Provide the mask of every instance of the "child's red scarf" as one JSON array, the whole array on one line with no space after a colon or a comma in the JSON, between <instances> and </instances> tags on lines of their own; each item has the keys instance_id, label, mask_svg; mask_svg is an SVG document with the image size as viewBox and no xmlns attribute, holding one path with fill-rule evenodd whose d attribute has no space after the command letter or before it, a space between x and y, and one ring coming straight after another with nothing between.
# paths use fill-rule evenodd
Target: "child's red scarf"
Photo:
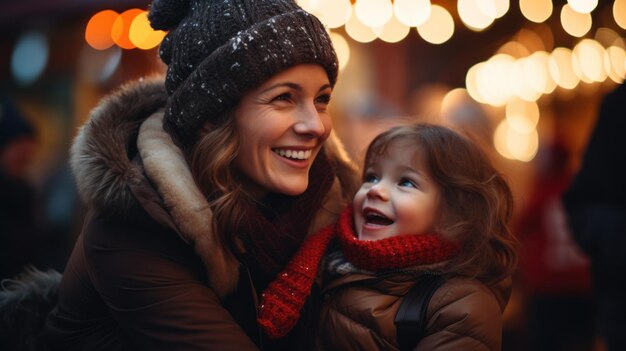
<instances>
[{"instance_id":1,"label":"child's red scarf","mask_svg":"<svg viewBox=\"0 0 626 351\"><path fill-rule=\"evenodd\" d=\"M345 256L356 267L370 271L405 268L436 263L447 260L459 251L460 247L458 243L448 241L436 234L412 235L401 235L379 240L369 241L358 240L353 230L352 209L348 208L341 213L338 224L326 228L306 239L286 267L268 287L263 293L259 309L258 322L270 338L278 338L287 334L298 321L301 309L310 292L314 280L317 275L319 263L331 239L336 235Z\"/></svg>"}]
</instances>

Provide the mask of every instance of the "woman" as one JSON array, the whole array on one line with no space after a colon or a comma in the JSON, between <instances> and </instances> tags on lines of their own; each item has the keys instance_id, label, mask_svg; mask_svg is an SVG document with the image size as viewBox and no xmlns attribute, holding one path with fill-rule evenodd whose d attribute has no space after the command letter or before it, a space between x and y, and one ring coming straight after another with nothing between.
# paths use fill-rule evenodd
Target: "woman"
<instances>
[{"instance_id":1,"label":"woman","mask_svg":"<svg viewBox=\"0 0 626 351\"><path fill-rule=\"evenodd\" d=\"M58 305L48 317L44 338L52 349L246 350L261 349L306 349L316 322L314 299L305 308L306 318L285 338L270 342L256 325L257 293L265 288L291 257L307 234L333 222L355 188L354 168L338 155L336 144L327 142L332 129L327 107L337 74L337 59L325 29L317 19L299 8L293 1L218 0L154 1L149 17L154 28L169 31L160 48L160 56L168 66L166 81L144 80L128 86L103 101L80 132L72 148L72 164L80 191L91 211L65 272L60 288Z\"/></svg>"}]
</instances>

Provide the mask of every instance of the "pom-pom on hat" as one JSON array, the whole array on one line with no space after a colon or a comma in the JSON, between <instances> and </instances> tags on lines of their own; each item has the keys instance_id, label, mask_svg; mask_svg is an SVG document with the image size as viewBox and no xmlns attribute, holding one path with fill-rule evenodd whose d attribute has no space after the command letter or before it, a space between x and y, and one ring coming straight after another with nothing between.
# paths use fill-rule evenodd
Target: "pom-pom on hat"
<instances>
[{"instance_id":1,"label":"pom-pom on hat","mask_svg":"<svg viewBox=\"0 0 626 351\"><path fill-rule=\"evenodd\" d=\"M276 74L298 64L320 64L326 71L332 87L336 81L338 68L337 57L325 28L317 18L303 10L292 0L154 0L150 8L149 19L153 28L169 31L160 46L160 58L168 65L165 86L170 98L165 110L164 127L182 146L188 146L196 142L197 132L206 121L215 120L225 112L234 107L245 92L259 85Z\"/></svg>"}]
</instances>

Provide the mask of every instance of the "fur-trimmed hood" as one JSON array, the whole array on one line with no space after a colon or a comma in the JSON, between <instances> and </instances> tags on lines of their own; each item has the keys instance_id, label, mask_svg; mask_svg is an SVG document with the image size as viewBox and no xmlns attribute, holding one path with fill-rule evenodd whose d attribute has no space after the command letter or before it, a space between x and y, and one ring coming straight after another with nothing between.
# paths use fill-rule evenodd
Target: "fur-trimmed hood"
<instances>
[{"instance_id":1,"label":"fur-trimmed hood","mask_svg":"<svg viewBox=\"0 0 626 351\"><path fill-rule=\"evenodd\" d=\"M122 87L116 92L102 100L98 106L91 111L88 121L81 127L72 145L70 163L76 179L78 190L84 203L89 207L101 212L110 214L127 213L137 205L129 186L140 184L143 179L143 171L140 165L133 163L130 158L132 153L136 152L135 140L142 122L156 111L164 106L167 100L167 95L162 81L155 78L142 80Z\"/></svg>"},{"instance_id":2,"label":"fur-trimmed hood","mask_svg":"<svg viewBox=\"0 0 626 351\"><path fill-rule=\"evenodd\" d=\"M154 217L154 201L162 207L158 222L172 228L184 240L193 247L206 266L211 286L222 297L235 289L238 279L238 263L231 251L220 246L212 230L212 213L205 198L196 185L182 151L175 145L168 133L163 130L163 109L168 98L161 78L141 80L125 86L105 99L92 111L88 121L81 128L71 149L71 163L80 195L88 207L106 215L121 215L132 212L137 206L141 206ZM355 168L341 151L342 147L333 137L325 149L336 166L337 176L334 186L325 199L324 207L317 211L310 233L335 221L342 208L346 205L356 188ZM151 204L147 206L144 196L136 196L140 189L154 189L153 193L159 193L150 198Z\"/></svg>"}]
</instances>

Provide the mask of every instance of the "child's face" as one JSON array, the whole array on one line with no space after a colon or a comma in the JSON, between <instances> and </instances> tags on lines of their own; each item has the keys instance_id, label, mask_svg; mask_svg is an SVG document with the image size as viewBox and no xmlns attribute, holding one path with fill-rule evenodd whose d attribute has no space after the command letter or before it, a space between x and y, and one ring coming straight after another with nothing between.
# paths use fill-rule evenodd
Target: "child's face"
<instances>
[{"instance_id":1,"label":"child's face","mask_svg":"<svg viewBox=\"0 0 626 351\"><path fill-rule=\"evenodd\" d=\"M415 149L415 145L408 145L403 142L395 142L387 148L385 153L371 160L370 164L366 165L365 178L353 201L355 229L360 240L376 240L403 234L423 234L433 232L439 217L440 189L428 173L419 151Z\"/></svg>"}]
</instances>

